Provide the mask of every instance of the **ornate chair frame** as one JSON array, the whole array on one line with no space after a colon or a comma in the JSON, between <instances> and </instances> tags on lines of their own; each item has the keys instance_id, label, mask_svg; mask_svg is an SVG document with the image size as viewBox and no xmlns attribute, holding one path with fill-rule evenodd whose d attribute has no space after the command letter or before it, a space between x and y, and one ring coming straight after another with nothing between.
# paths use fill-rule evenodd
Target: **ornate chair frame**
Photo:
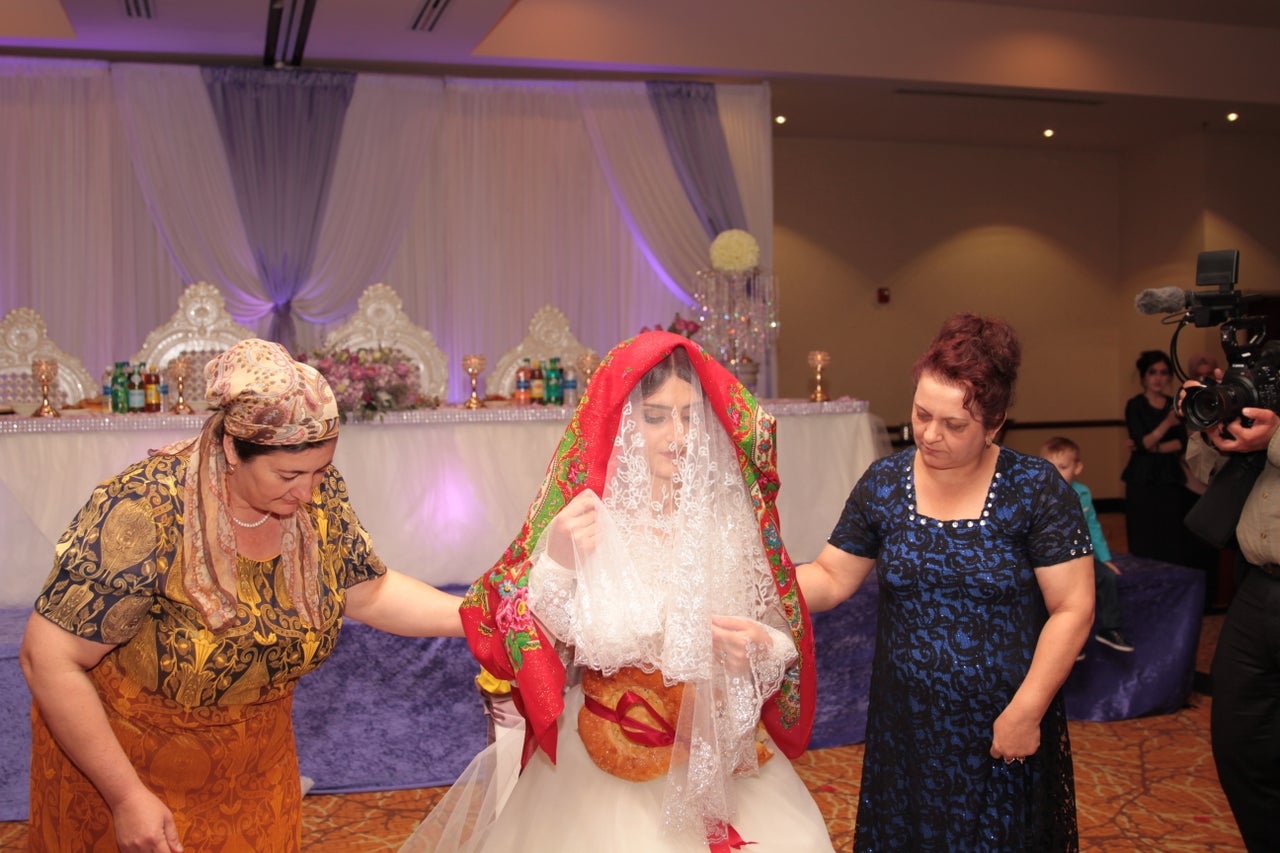
<instances>
[{"instance_id":1,"label":"ornate chair frame","mask_svg":"<svg viewBox=\"0 0 1280 853\"><path fill-rule=\"evenodd\" d=\"M546 360L552 357L559 357L563 365L573 366L582 355L590 350L572 334L567 317L557 307L546 305L534 313L529 325L529 333L519 344L506 352L498 359L489 375L487 387L492 393L510 396L514 390L516 372L522 359L528 358L532 361Z\"/></svg>"},{"instance_id":2,"label":"ornate chair frame","mask_svg":"<svg viewBox=\"0 0 1280 853\"><path fill-rule=\"evenodd\" d=\"M214 286L205 282L197 282L188 286L179 297L178 308L168 321L149 333L141 348L133 357L131 363L143 363L157 366L164 372L171 360L186 353L192 360L190 377L186 381L184 392L185 402L196 408L204 408L204 367L209 359L242 340L255 337L255 333L235 321L226 311L224 295Z\"/></svg>"},{"instance_id":3,"label":"ornate chair frame","mask_svg":"<svg viewBox=\"0 0 1280 853\"><path fill-rule=\"evenodd\" d=\"M0 374L25 376L30 383L31 400L24 394L14 394L11 399L0 398L4 402L40 402L40 392L31 373L32 359L41 358L56 360L59 366L56 390L51 389L51 396L59 408L71 404L76 404L87 398L97 398L101 392L100 385L84 367L80 359L64 351L48 338L46 320L31 307L18 307L8 312L0 322Z\"/></svg>"},{"instance_id":4,"label":"ornate chair frame","mask_svg":"<svg viewBox=\"0 0 1280 853\"><path fill-rule=\"evenodd\" d=\"M351 349L393 347L403 352L419 366L423 394L427 397L442 400L446 397L449 376L447 356L438 346L430 332L414 324L402 308L403 302L394 289L383 282L369 286L360 297L356 313L326 336L323 343L325 348L346 348Z\"/></svg>"}]
</instances>

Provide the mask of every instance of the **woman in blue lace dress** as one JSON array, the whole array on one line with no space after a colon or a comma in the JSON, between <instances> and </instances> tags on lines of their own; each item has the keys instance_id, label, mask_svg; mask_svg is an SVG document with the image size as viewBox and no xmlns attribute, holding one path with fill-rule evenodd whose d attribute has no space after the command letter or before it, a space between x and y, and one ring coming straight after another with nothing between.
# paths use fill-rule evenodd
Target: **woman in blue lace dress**
<instances>
[{"instance_id":1,"label":"woman in blue lace dress","mask_svg":"<svg viewBox=\"0 0 1280 853\"><path fill-rule=\"evenodd\" d=\"M812 610L826 610L851 597L874 567L880 596L863 774L855 838L857 851L1074 851L1078 849L1072 766L1061 688L1092 626L1094 602L1091 547L1078 499L1050 464L994 444L1011 400L1021 349L1011 327L1001 320L960 313L948 321L914 368L913 429L916 445L875 463L854 488L830 540L816 561L797 569L802 590Z\"/></svg>"}]
</instances>

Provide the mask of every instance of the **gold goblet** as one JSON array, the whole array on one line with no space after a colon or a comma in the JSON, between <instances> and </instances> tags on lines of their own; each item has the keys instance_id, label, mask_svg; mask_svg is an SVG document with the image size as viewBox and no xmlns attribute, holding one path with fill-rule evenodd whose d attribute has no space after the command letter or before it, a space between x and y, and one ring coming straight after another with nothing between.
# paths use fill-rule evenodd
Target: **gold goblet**
<instances>
[{"instance_id":1,"label":"gold goblet","mask_svg":"<svg viewBox=\"0 0 1280 853\"><path fill-rule=\"evenodd\" d=\"M822 385L822 370L830 363L830 354L825 351L809 351L808 356L808 365L815 370L815 386L810 398L813 402L826 402L829 398Z\"/></svg>"},{"instance_id":2,"label":"gold goblet","mask_svg":"<svg viewBox=\"0 0 1280 853\"><path fill-rule=\"evenodd\" d=\"M477 383L479 374L485 369L486 359L484 355L472 354L463 356L462 365L470 379L471 391L469 399L463 404L466 409L477 409L486 406L478 394L478 387Z\"/></svg>"},{"instance_id":3,"label":"gold goblet","mask_svg":"<svg viewBox=\"0 0 1280 853\"><path fill-rule=\"evenodd\" d=\"M584 381L582 387L584 389L599 366L601 361L600 356L593 350L588 350L578 358L576 364L584 377Z\"/></svg>"},{"instance_id":4,"label":"gold goblet","mask_svg":"<svg viewBox=\"0 0 1280 853\"><path fill-rule=\"evenodd\" d=\"M170 361L167 369L175 387L176 397L174 405L169 409L172 414L193 414L193 409L186 402L184 398L184 391L185 381L191 376L191 363L189 357L185 355L179 355Z\"/></svg>"},{"instance_id":5,"label":"gold goblet","mask_svg":"<svg viewBox=\"0 0 1280 853\"><path fill-rule=\"evenodd\" d=\"M57 360L38 358L32 360L31 366L34 379L39 384L42 401L40 406L33 412L32 417L61 417L61 413L52 405L49 398L50 388L56 380L58 373L58 365Z\"/></svg>"}]
</instances>

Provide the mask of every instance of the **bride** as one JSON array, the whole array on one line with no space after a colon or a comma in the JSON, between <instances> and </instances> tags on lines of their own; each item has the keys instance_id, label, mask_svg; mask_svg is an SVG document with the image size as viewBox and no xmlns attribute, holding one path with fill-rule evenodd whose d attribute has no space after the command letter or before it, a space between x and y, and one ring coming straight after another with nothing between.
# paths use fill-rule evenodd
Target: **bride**
<instances>
[{"instance_id":1,"label":"bride","mask_svg":"<svg viewBox=\"0 0 1280 853\"><path fill-rule=\"evenodd\" d=\"M523 768L513 789L498 767L501 742L480 755L406 844L404 850L515 850L706 851L751 844L754 851L831 851L822 815L789 761L807 747L815 701L812 628L777 528L774 423L736 379L688 339L669 333L647 332L615 348L602 362L566 432L522 531L497 565L471 588L462 609L471 648L486 670L512 681L514 701L526 720Z\"/></svg>"}]
</instances>

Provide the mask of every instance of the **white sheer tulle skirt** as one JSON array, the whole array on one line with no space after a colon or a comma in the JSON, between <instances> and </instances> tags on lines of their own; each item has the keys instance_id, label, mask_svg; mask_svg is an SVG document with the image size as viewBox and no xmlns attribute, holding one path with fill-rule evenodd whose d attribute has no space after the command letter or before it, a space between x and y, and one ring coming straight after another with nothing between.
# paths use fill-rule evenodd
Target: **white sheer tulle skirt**
<instances>
[{"instance_id":1,"label":"white sheer tulle skirt","mask_svg":"<svg viewBox=\"0 0 1280 853\"><path fill-rule=\"evenodd\" d=\"M482 752L401 851L444 853L483 851L490 853L559 853L572 850L606 850L612 853L707 853L707 841L690 834L674 837L661 832L665 777L637 784L600 771L587 753L576 731L578 711L582 704L581 688L573 687L566 696L566 708L559 722L558 761L554 766L541 751L534 756L498 811L510 782L510 759L502 740ZM826 853L833 850L821 812L787 758L770 743L774 756L760 767L758 775L736 778L737 815L731 823L743 840L755 843L742 849L754 853Z\"/></svg>"}]
</instances>

